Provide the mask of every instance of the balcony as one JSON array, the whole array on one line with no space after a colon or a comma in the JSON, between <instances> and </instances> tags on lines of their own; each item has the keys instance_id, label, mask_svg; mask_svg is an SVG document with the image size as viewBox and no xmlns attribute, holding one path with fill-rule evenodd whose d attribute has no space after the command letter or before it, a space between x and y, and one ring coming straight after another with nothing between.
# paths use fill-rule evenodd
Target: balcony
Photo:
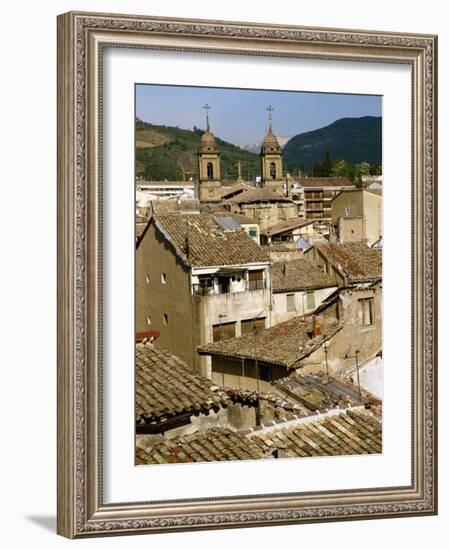
<instances>
[{"instance_id":1,"label":"balcony","mask_svg":"<svg viewBox=\"0 0 449 550\"><path fill-rule=\"evenodd\" d=\"M267 288L267 282L264 280L245 280L234 285L230 280L229 283L220 283L216 285L192 284L192 293L197 296L214 296L226 294L236 294L248 291L257 290L262 290Z\"/></svg>"}]
</instances>

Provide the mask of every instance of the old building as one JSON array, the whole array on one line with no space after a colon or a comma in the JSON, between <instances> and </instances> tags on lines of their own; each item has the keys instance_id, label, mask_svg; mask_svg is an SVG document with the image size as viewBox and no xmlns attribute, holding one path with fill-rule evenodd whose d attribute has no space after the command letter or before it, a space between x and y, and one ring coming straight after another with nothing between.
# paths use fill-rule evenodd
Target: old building
<instances>
[{"instance_id":1,"label":"old building","mask_svg":"<svg viewBox=\"0 0 449 550\"><path fill-rule=\"evenodd\" d=\"M304 220L300 218L295 218L283 221L268 227L261 232L261 243L265 245L270 245L271 243L288 242L292 242L296 243L301 237L306 237L313 242L314 239L322 237L315 230L313 220Z\"/></svg>"},{"instance_id":2,"label":"old building","mask_svg":"<svg viewBox=\"0 0 449 550\"><path fill-rule=\"evenodd\" d=\"M208 214L169 214L158 216L153 216L137 243L136 258L136 331L142 331L151 327L160 331L159 343L188 363L201 370L203 375L211 378L210 363L206 357L199 357L195 352L196 347L203 343L218 341L222 337L238 336L250 330L253 322L264 327L271 326L270 296L271 292L270 259L244 230L228 230L219 217Z\"/></svg>"},{"instance_id":3,"label":"old building","mask_svg":"<svg viewBox=\"0 0 449 550\"><path fill-rule=\"evenodd\" d=\"M233 213L240 214L257 221L261 231L286 220L296 220L298 217L298 208L296 204L288 198L275 192L271 189L267 187L261 188L250 188L222 202L223 206Z\"/></svg>"},{"instance_id":4,"label":"old building","mask_svg":"<svg viewBox=\"0 0 449 550\"><path fill-rule=\"evenodd\" d=\"M326 274L317 266L305 258L284 262L275 262L272 267L273 317L273 325L290 319L298 315L305 315L313 311L338 288L333 278Z\"/></svg>"},{"instance_id":5,"label":"old building","mask_svg":"<svg viewBox=\"0 0 449 550\"><path fill-rule=\"evenodd\" d=\"M343 290L337 290L311 314L304 316L298 316L267 329L253 332L242 337L199 346L198 353L212 355L212 373L219 373L229 386L238 384L242 387L255 389L265 388L277 380L293 373L315 373L325 370L335 376L343 378L354 369L378 355L382 349L382 286L379 282L363 284Z\"/></svg>"},{"instance_id":6,"label":"old building","mask_svg":"<svg viewBox=\"0 0 449 550\"><path fill-rule=\"evenodd\" d=\"M330 221L332 217L332 210L331 203L334 197L343 190L352 190L356 188L347 177L301 177L295 179L294 185L292 184L290 197L297 203L301 213L305 219L324 220Z\"/></svg>"},{"instance_id":7,"label":"old building","mask_svg":"<svg viewBox=\"0 0 449 550\"><path fill-rule=\"evenodd\" d=\"M377 242L382 236L382 195L373 190L355 189L342 191L332 199L332 222L331 241L339 243L362 242L373 244Z\"/></svg>"},{"instance_id":8,"label":"old building","mask_svg":"<svg viewBox=\"0 0 449 550\"><path fill-rule=\"evenodd\" d=\"M339 286L353 286L362 283L376 282L382 278L382 248L370 248L366 244L361 242L340 244L324 242L316 245L304 252L306 257L321 269L325 273L331 276Z\"/></svg>"},{"instance_id":9,"label":"old building","mask_svg":"<svg viewBox=\"0 0 449 550\"><path fill-rule=\"evenodd\" d=\"M259 330L255 325L252 331L242 336L199 346L198 353L212 356L212 376L215 381L224 380L224 385L268 392L272 382L286 376L302 366L304 360L313 354L329 339L342 329L342 325L336 318L328 317L321 317L318 324L315 317L310 316L306 317L298 316L270 328Z\"/></svg>"}]
</instances>

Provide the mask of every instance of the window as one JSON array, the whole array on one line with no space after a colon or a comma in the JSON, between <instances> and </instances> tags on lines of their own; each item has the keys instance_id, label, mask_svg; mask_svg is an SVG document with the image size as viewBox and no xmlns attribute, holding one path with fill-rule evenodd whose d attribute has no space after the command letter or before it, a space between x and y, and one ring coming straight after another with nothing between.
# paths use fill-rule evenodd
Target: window
<instances>
[{"instance_id":1,"label":"window","mask_svg":"<svg viewBox=\"0 0 449 550\"><path fill-rule=\"evenodd\" d=\"M373 308L373 298L367 298L363 299L359 299L360 315L361 324L364 326L368 326L372 325L374 321Z\"/></svg>"},{"instance_id":2,"label":"window","mask_svg":"<svg viewBox=\"0 0 449 550\"><path fill-rule=\"evenodd\" d=\"M213 179L213 164L210 162L208 162L207 165L207 177L209 180Z\"/></svg>"},{"instance_id":3,"label":"window","mask_svg":"<svg viewBox=\"0 0 449 550\"><path fill-rule=\"evenodd\" d=\"M167 277L166 273L162 273L161 276L161 281L163 284L167 284Z\"/></svg>"},{"instance_id":4,"label":"window","mask_svg":"<svg viewBox=\"0 0 449 550\"><path fill-rule=\"evenodd\" d=\"M271 179L275 180L276 178L276 166L274 162L271 162L270 165L270 175Z\"/></svg>"},{"instance_id":5,"label":"window","mask_svg":"<svg viewBox=\"0 0 449 550\"><path fill-rule=\"evenodd\" d=\"M310 310L315 309L316 305L315 300L315 295L314 291L310 291L306 292L306 304L307 310Z\"/></svg>"},{"instance_id":6,"label":"window","mask_svg":"<svg viewBox=\"0 0 449 550\"><path fill-rule=\"evenodd\" d=\"M249 236L255 238L257 237L257 228L252 228L254 227L250 228L249 229Z\"/></svg>"},{"instance_id":7,"label":"window","mask_svg":"<svg viewBox=\"0 0 449 550\"><path fill-rule=\"evenodd\" d=\"M230 338L235 337L235 328L236 322L229 322L225 323L217 324L212 326L213 342L221 341L221 336L225 340Z\"/></svg>"},{"instance_id":8,"label":"window","mask_svg":"<svg viewBox=\"0 0 449 550\"><path fill-rule=\"evenodd\" d=\"M248 289L251 290L258 289L262 289L264 288L264 284L263 271L261 270L259 271L249 271L248 274Z\"/></svg>"},{"instance_id":9,"label":"window","mask_svg":"<svg viewBox=\"0 0 449 550\"><path fill-rule=\"evenodd\" d=\"M168 325L168 314L164 313L163 318L164 325Z\"/></svg>"},{"instance_id":10,"label":"window","mask_svg":"<svg viewBox=\"0 0 449 550\"><path fill-rule=\"evenodd\" d=\"M286 310L287 312L291 312L295 311L295 294L287 294L286 297Z\"/></svg>"},{"instance_id":11,"label":"window","mask_svg":"<svg viewBox=\"0 0 449 550\"><path fill-rule=\"evenodd\" d=\"M242 320L241 323L241 333L242 335L250 333L254 334L255 330L256 334L265 329L265 317L262 318Z\"/></svg>"}]
</instances>

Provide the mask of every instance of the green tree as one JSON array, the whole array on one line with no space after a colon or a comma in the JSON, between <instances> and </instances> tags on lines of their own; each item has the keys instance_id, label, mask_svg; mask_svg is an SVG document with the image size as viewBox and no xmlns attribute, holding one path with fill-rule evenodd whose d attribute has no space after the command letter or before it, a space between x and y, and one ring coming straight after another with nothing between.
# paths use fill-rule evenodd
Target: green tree
<instances>
[{"instance_id":1,"label":"green tree","mask_svg":"<svg viewBox=\"0 0 449 550\"><path fill-rule=\"evenodd\" d=\"M371 168L369 163L365 161L357 165L357 170L360 175L370 175Z\"/></svg>"},{"instance_id":2,"label":"green tree","mask_svg":"<svg viewBox=\"0 0 449 550\"><path fill-rule=\"evenodd\" d=\"M332 163L331 156L329 151L326 151L323 162L322 167L322 176L327 177L329 177L331 173L332 167Z\"/></svg>"},{"instance_id":3,"label":"green tree","mask_svg":"<svg viewBox=\"0 0 449 550\"><path fill-rule=\"evenodd\" d=\"M339 160L334 163L330 172L330 175L333 176L340 177L344 177L344 176L348 177L348 171L349 169L347 164L345 160Z\"/></svg>"},{"instance_id":4,"label":"green tree","mask_svg":"<svg viewBox=\"0 0 449 550\"><path fill-rule=\"evenodd\" d=\"M323 169L322 164L318 161L316 161L312 169L312 175L315 177L322 177L323 175Z\"/></svg>"}]
</instances>

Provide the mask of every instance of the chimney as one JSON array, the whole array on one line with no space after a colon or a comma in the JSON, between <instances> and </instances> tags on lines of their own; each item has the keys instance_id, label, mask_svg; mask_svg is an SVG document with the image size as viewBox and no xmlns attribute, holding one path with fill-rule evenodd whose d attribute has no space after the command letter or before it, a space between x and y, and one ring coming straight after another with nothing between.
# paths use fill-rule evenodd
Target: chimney
<instances>
[{"instance_id":1,"label":"chimney","mask_svg":"<svg viewBox=\"0 0 449 550\"><path fill-rule=\"evenodd\" d=\"M314 315L312 317L312 339L321 335L321 320L318 316Z\"/></svg>"}]
</instances>

